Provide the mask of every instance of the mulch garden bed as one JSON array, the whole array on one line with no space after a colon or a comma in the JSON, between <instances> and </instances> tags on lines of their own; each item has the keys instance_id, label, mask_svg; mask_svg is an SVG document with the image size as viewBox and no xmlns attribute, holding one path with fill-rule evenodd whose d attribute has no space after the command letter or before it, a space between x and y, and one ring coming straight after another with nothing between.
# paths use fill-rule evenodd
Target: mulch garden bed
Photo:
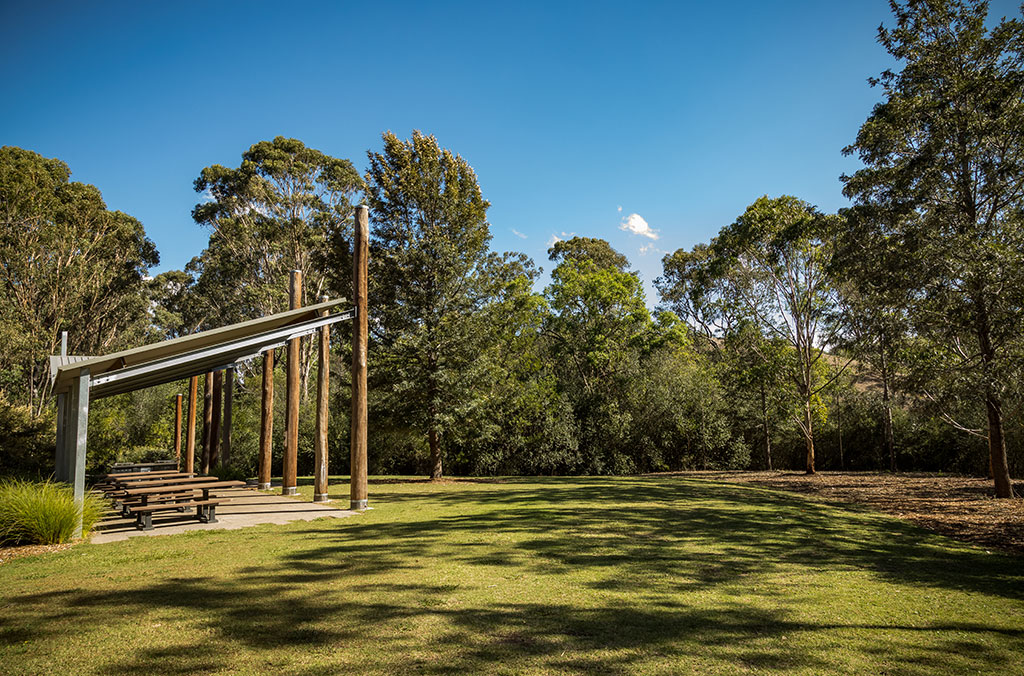
<instances>
[{"instance_id":1,"label":"mulch garden bed","mask_svg":"<svg viewBox=\"0 0 1024 676\"><path fill-rule=\"evenodd\" d=\"M76 543L64 543L66 544L44 545L0 546L0 564L20 557L64 550L71 547Z\"/></svg>"},{"instance_id":2,"label":"mulch garden bed","mask_svg":"<svg viewBox=\"0 0 1024 676\"><path fill-rule=\"evenodd\" d=\"M789 471L762 471L758 472L691 472L682 474L721 481L754 485L804 494L826 501L853 503L870 507L947 536L1005 552L1024 555L1024 499L995 499L992 481L984 478L918 473L824 472L813 475ZM1015 482L1014 490L1017 496L1024 496L1024 482Z\"/></svg>"}]
</instances>

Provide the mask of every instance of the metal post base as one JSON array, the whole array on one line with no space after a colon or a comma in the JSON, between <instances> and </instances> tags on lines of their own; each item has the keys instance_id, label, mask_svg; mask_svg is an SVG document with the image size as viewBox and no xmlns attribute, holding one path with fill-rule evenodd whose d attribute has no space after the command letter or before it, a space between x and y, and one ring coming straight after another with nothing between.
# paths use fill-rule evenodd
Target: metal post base
<instances>
[{"instance_id":1,"label":"metal post base","mask_svg":"<svg viewBox=\"0 0 1024 676\"><path fill-rule=\"evenodd\" d=\"M350 500L350 510L364 510L368 508L368 502L367 498L362 500Z\"/></svg>"},{"instance_id":2,"label":"metal post base","mask_svg":"<svg viewBox=\"0 0 1024 676\"><path fill-rule=\"evenodd\" d=\"M313 502L324 502L328 501L328 493L323 493L321 494L314 494L313 498Z\"/></svg>"},{"instance_id":3,"label":"metal post base","mask_svg":"<svg viewBox=\"0 0 1024 676\"><path fill-rule=\"evenodd\" d=\"M270 490L271 488L271 484L269 483L261 483L259 484L258 485L258 490Z\"/></svg>"},{"instance_id":4,"label":"metal post base","mask_svg":"<svg viewBox=\"0 0 1024 676\"><path fill-rule=\"evenodd\" d=\"M288 496L292 496L297 494L297 487L286 487L282 489L282 495Z\"/></svg>"}]
</instances>

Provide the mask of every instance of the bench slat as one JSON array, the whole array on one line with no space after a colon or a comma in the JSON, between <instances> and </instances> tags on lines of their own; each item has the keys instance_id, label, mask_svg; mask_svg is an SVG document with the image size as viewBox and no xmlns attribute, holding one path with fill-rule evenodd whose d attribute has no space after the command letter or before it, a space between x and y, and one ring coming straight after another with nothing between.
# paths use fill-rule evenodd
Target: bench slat
<instances>
[{"instance_id":1,"label":"bench slat","mask_svg":"<svg viewBox=\"0 0 1024 676\"><path fill-rule=\"evenodd\" d=\"M163 503L154 505L134 506L130 506L129 510L134 513L160 511L177 509L183 507L205 506L221 504L225 499L211 499L209 500L202 500L174 503Z\"/></svg>"},{"instance_id":2,"label":"bench slat","mask_svg":"<svg viewBox=\"0 0 1024 676\"><path fill-rule=\"evenodd\" d=\"M170 486L135 488L125 490L124 494L129 496L136 495L149 495L161 493L167 493L182 492L200 489L207 490L213 488L222 488L239 487L247 485L244 481L215 481L205 483L181 484Z\"/></svg>"}]
</instances>

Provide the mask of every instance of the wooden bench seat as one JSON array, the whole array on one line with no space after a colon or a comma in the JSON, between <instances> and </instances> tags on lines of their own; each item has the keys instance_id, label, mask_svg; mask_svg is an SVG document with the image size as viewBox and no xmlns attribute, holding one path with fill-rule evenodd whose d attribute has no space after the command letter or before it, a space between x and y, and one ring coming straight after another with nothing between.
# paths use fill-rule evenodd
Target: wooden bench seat
<instances>
[{"instance_id":1,"label":"wooden bench seat","mask_svg":"<svg viewBox=\"0 0 1024 676\"><path fill-rule=\"evenodd\" d=\"M144 497L140 496L126 496L116 497L114 504L115 508L120 509L123 517L131 517L129 509L133 506L143 506L153 504L169 504L186 502L204 497L202 491L195 491L190 493L173 493L164 495L158 494ZM184 512L183 506L179 504L177 507ZM208 496L212 498L216 496Z\"/></svg>"},{"instance_id":2,"label":"wooden bench seat","mask_svg":"<svg viewBox=\"0 0 1024 676\"><path fill-rule=\"evenodd\" d=\"M128 511L137 517L136 527L141 530L153 530L152 517L153 512L170 511L175 511L183 508L196 507L196 516L201 523L217 523L215 512L216 506L225 500L212 498L208 499L191 500L175 502L163 502L129 506Z\"/></svg>"}]
</instances>

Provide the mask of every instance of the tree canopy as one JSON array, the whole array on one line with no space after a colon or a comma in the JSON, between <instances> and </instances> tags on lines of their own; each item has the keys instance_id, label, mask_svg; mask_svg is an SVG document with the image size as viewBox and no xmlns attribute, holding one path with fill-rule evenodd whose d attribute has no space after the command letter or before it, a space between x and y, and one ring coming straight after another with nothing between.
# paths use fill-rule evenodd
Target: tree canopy
<instances>
[{"instance_id":1,"label":"tree canopy","mask_svg":"<svg viewBox=\"0 0 1024 676\"><path fill-rule=\"evenodd\" d=\"M871 82L882 89L883 101L875 107L846 153L859 155L866 167L843 179L846 195L873 209L877 217L861 221L873 242L892 242L892 246L876 246L866 251L877 259L885 252L902 272L897 283L906 285L907 308L916 331L930 347L918 361L919 373L958 374L964 386L977 392L986 412L990 459L998 496L1013 495L1007 467L1002 408L1017 360L1024 284L1024 231L1021 218L1024 184L1024 24L1019 19L1003 20L989 30L986 26L987 2L940 0L932 2L891 3L897 24L879 29L879 40L903 68L885 71Z\"/></svg>"}]
</instances>

